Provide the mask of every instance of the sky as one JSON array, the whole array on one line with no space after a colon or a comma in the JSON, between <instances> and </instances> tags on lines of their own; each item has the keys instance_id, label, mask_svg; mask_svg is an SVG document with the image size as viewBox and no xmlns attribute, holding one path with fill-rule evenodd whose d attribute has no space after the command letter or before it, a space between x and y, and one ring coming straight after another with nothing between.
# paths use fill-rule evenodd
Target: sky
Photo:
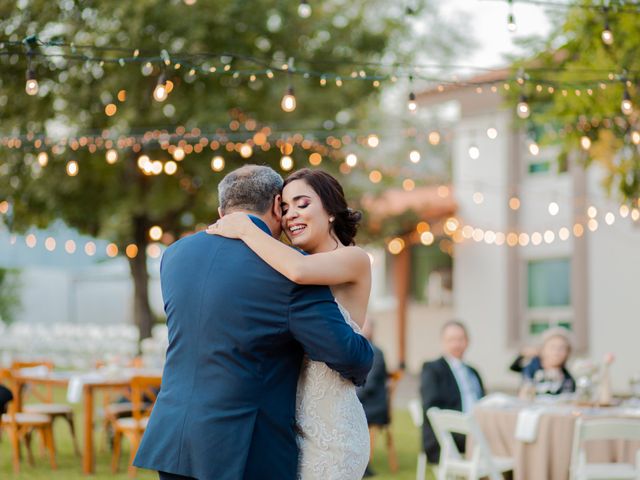
<instances>
[{"instance_id":1,"label":"sky","mask_svg":"<svg viewBox=\"0 0 640 480\"><path fill-rule=\"evenodd\" d=\"M445 17L455 19L462 12L468 16L473 38L479 43L477 49L467 58L462 58L457 62L485 68L504 66L508 63L504 60L504 55L508 53L515 53L519 51L514 43L514 39L535 34L543 36L549 34L551 23L544 9L539 6L514 2L514 13L517 29L515 33L509 32L507 28L507 20L509 9L506 0L441 0L441 12Z\"/></svg>"}]
</instances>

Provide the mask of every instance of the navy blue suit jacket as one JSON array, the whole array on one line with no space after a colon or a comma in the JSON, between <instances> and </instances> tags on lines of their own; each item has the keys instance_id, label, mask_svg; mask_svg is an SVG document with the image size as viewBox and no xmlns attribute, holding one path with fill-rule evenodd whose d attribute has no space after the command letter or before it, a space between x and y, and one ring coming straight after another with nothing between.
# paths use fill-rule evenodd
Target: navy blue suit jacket
<instances>
[{"instance_id":1,"label":"navy blue suit jacket","mask_svg":"<svg viewBox=\"0 0 640 480\"><path fill-rule=\"evenodd\" d=\"M372 362L372 350L367 340L354 332L344 320L328 287L296 285L267 265L241 241L201 233L179 240L165 251L161 266L161 281L169 334L169 342L161 389L134 462L135 466L208 480L295 480L297 472L298 453L295 431L295 406L296 388L304 350L311 359L324 362L356 384L363 384ZM254 222L268 232L266 225L254 217Z\"/></svg>"}]
</instances>

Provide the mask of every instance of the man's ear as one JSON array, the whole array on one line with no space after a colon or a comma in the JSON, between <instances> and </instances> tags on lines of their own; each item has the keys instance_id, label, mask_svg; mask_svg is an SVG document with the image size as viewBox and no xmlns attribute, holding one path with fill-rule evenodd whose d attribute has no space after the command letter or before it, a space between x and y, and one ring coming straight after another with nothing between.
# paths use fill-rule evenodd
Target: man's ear
<instances>
[{"instance_id":1,"label":"man's ear","mask_svg":"<svg viewBox=\"0 0 640 480\"><path fill-rule=\"evenodd\" d=\"M281 205L282 201L282 198L280 194L277 194L274 199L274 202L272 208L272 212L274 216L278 222L281 222L282 216L282 209Z\"/></svg>"},{"instance_id":2,"label":"man's ear","mask_svg":"<svg viewBox=\"0 0 640 480\"><path fill-rule=\"evenodd\" d=\"M218 206L218 213L220 218L222 218L224 215L223 211L220 206L219 208Z\"/></svg>"}]
</instances>

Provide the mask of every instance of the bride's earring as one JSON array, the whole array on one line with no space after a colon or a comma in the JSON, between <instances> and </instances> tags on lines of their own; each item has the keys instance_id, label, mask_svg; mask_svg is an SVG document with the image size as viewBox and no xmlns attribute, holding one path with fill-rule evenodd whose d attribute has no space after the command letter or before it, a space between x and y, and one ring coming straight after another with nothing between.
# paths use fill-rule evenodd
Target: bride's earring
<instances>
[{"instance_id":1,"label":"bride's earring","mask_svg":"<svg viewBox=\"0 0 640 480\"><path fill-rule=\"evenodd\" d=\"M333 223L335 219L334 217L329 217L329 223Z\"/></svg>"}]
</instances>

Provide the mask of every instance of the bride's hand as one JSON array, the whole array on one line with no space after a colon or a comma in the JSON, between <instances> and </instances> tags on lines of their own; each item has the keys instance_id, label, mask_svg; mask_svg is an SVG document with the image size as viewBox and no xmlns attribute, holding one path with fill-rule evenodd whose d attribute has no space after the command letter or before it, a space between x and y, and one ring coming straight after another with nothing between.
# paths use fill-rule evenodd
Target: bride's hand
<instances>
[{"instance_id":1,"label":"bride's hand","mask_svg":"<svg viewBox=\"0 0 640 480\"><path fill-rule=\"evenodd\" d=\"M246 233L247 233L253 224L252 222L246 213L235 212L226 215L213 224L209 225L205 233L219 235L227 238L238 239L242 237Z\"/></svg>"}]
</instances>

